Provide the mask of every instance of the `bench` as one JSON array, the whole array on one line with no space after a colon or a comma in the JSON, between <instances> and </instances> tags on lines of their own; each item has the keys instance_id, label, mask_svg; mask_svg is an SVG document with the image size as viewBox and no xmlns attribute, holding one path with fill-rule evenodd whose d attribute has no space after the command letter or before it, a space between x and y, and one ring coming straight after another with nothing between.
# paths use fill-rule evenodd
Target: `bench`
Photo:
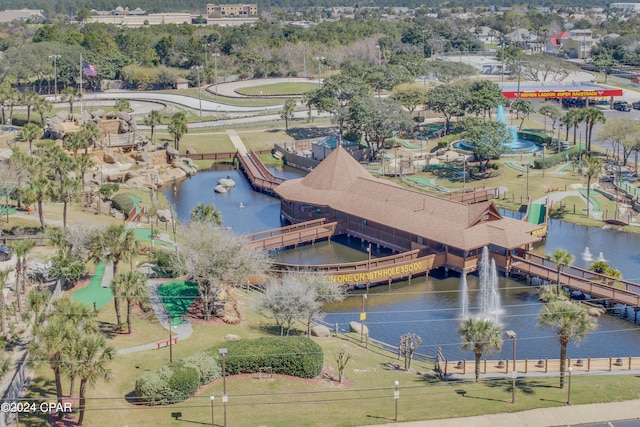
<instances>
[{"instance_id":1,"label":"bench","mask_svg":"<svg viewBox=\"0 0 640 427\"><path fill-rule=\"evenodd\" d=\"M157 348L158 349L162 348L167 347L170 345L169 341L171 341L168 339L164 340L163 340L156 342ZM178 337L177 336L171 338L172 345L176 345L178 341Z\"/></svg>"}]
</instances>

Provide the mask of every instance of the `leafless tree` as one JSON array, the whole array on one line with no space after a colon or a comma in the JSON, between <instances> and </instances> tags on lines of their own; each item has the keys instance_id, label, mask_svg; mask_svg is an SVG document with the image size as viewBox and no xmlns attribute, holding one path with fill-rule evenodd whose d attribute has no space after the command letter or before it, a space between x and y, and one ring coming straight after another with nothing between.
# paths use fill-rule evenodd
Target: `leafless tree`
<instances>
[{"instance_id":1,"label":"leafless tree","mask_svg":"<svg viewBox=\"0 0 640 427\"><path fill-rule=\"evenodd\" d=\"M344 383L344 371L347 363L351 359L352 355L345 350L344 348L340 348L335 354L336 361L338 366L338 375L340 383Z\"/></svg>"},{"instance_id":2,"label":"leafless tree","mask_svg":"<svg viewBox=\"0 0 640 427\"><path fill-rule=\"evenodd\" d=\"M404 357L404 369L409 371L413 355L419 346L422 342L422 338L412 333L406 333L400 337L400 341L399 350L401 356Z\"/></svg>"}]
</instances>

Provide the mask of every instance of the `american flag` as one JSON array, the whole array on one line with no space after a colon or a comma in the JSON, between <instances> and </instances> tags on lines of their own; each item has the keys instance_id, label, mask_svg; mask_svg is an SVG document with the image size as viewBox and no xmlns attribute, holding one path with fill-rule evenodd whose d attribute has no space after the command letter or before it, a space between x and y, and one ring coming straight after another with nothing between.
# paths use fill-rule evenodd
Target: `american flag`
<instances>
[{"instance_id":1,"label":"american flag","mask_svg":"<svg viewBox=\"0 0 640 427\"><path fill-rule=\"evenodd\" d=\"M97 71L94 65L91 64L86 61L83 61L83 72L85 76L94 77L98 76L97 75Z\"/></svg>"}]
</instances>

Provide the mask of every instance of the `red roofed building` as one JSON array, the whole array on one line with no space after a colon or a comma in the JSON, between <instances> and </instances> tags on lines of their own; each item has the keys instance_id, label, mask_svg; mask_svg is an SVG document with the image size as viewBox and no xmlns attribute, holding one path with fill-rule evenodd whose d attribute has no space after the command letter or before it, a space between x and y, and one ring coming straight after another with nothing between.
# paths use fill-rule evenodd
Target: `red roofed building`
<instances>
[{"instance_id":1,"label":"red roofed building","mask_svg":"<svg viewBox=\"0 0 640 427\"><path fill-rule=\"evenodd\" d=\"M569 38L570 38L571 34L569 31L566 31L561 33L550 36L549 40L546 47L546 51L551 51L555 53L560 53L563 46L564 41Z\"/></svg>"}]
</instances>

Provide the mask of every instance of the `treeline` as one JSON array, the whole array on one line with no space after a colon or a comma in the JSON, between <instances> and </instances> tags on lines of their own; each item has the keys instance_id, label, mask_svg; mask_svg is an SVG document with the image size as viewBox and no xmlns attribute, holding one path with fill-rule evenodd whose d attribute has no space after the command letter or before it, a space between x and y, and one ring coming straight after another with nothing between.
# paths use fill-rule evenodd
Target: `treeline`
<instances>
[{"instance_id":1,"label":"treeline","mask_svg":"<svg viewBox=\"0 0 640 427\"><path fill-rule=\"evenodd\" d=\"M174 12L183 11L196 13L205 11L207 3L221 3L216 1L196 0L183 0L179 2L172 0L3 0L3 9L19 9L24 8L41 9L54 14L74 15L80 10L84 8L100 10L114 10L117 6L128 7L133 10L138 7L149 12ZM364 7L402 7L417 8L423 6L431 8L442 7L442 2L438 0L368 0L364 1L326 0L258 0L253 2L237 2L241 3L257 3L259 10L274 10L278 9L291 10L300 10L310 8L322 8L346 6L351 7L359 6ZM499 7L508 7L522 5L522 1L514 0L502 0L498 2L487 0L451 0L445 3L448 8L470 9L476 7L488 7L492 5ZM556 7L562 6L577 7L608 7L609 2L602 0L559 0L552 3Z\"/></svg>"}]
</instances>

